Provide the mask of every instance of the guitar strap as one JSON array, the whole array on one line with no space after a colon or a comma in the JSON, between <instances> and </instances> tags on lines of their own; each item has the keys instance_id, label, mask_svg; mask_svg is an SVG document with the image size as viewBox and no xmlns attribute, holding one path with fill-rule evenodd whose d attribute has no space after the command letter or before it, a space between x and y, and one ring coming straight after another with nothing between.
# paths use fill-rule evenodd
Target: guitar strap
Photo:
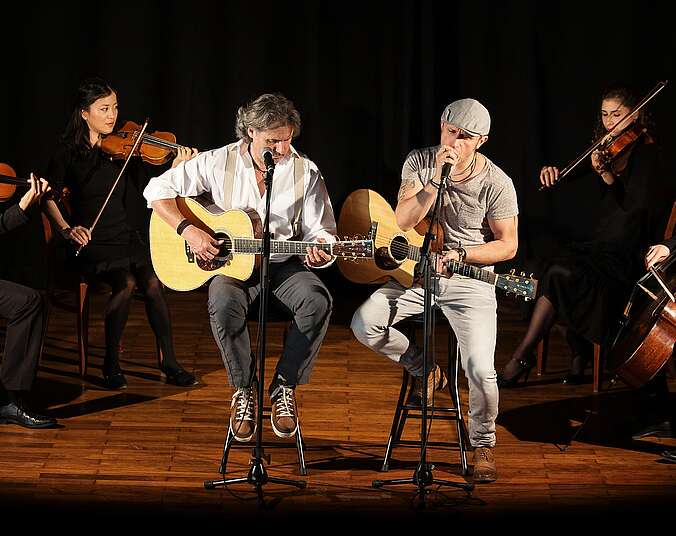
<instances>
[{"instance_id":1,"label":"guitar strap","mask_svg":"<svg viewBox=\"0 0 676 536\"><path fill-rule=\"evenodd\" d=\"M304 196L304 158L294 154L294 216L292 222L292 231L293 235L291 240L298 240L302 239L302 216ZM232 196L238 148L238 143L233 143L226 148L227 153L224 172L223 201L223 210L229 210L232 206Z\"/></svg>"},{"instance_id":2,"label":"guitar strap","mask_svg":"<svg viewBox=\"0 0 676 536\"><path fill-rule=\"evenodd\" d=\"M226 148L227 153L224 172L224 178L223 210L229 210L232 206L232 195L238 147L238 143L233 143Z\"/></svg>"}]
</instances>

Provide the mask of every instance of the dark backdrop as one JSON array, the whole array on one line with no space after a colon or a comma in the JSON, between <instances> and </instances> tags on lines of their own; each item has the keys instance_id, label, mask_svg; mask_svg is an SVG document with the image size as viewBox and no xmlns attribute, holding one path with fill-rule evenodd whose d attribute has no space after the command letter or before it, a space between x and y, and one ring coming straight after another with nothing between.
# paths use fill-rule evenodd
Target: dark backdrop
<instances>
[{"instance_id":1,"label":"dark backdrop","mask_svg":"<svg viewBox=\"0 0 676 536\"><path fill-rule=\"evenodd\" d=\"M149 116L151 130L174 131L180 143L208 150L234 140L233 119L239 105L263 92L280 91L293 100L302 114L303 132L294 144L316 162L324 174L338 219L343 199L356 188L372 188L394 203L401 165L409 149L437 143L440 112L449 101L470 96L487 105L494 123L484 152L512 177L520 199L520 241L519 257L502 268L528 268L555 238L583 238L593 220L596 191L590 181L578 180L544 193L537 190L538 170L545 162L563 167L590 145L600 91L612 82L630 83L645 94L660 80L673 78L676 37L666 4L643 1L603 3L581 2L341 2L106 2L27 2L14 6L15 15L3 16L4 65L0 96L0 162L10 163L20 175L45 169L50 153L68 118L75 89L82 78L93 73L109 79L118 90L122 118L142 123ZM36 223L11 240L2 253L19 259L14 277L40 279L43 265L41 247L27 247L26 234L40 232ZM667 153L674 144L674 81L649 105ZM349 285L334 266L322 274L330 286L365 296L371 289Z\"/></svg>"}]
</instances>

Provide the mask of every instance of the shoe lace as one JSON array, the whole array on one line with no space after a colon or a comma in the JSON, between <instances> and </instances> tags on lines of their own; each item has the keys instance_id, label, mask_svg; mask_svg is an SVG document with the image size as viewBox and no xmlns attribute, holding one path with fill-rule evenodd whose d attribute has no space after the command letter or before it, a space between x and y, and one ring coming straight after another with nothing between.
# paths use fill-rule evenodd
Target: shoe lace
<instances>
[{"instance_id":1,"label":"shoe lace","mask_svg":"<svg viewBox=\"0 0 676 536\"><path fill-rule=\"evenodd\" d=\"M233 396L236 400L237 407L236 408L236 420L240 421L249 420L253 420L253 393L252 389L238 389Z\"/></svg>"},{"instance_id":2,"label":"shoe lace","mask_svg":"<svg viewBox=\"0 0 676 536\"><path fill-rule=\"evenodd\" d=\"M294 396L293 389L285 386L280 386L280 391L277 395L275 401L276 413L278 417L295 417L293 400Z\"/></svg>"},{"instance_id":3,"label":"shoe lace","mask_svg":"<svg viewBox=\"0 0 676 536\"><path fill-rule=\"evenodd\" d=\"M479 457L484 461L488 462L490 461L490 457L489 452L491 452L486 449L480 449L478 455L479 453Z\"/></svg>"}]
</instances>

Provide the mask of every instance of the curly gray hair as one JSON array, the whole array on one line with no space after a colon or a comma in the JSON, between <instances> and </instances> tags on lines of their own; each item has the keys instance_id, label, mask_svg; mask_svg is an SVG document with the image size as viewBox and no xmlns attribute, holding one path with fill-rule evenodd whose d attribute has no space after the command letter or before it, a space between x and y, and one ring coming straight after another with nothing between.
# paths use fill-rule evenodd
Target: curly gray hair
<instances>
[{"instance_id":1,"label":"curly gray hair","mask_svg":"<svg viewBox=\"0 0 676 536\"><path fill-rule=\"evenodd\" d=\"M292 102L281 94L262 94L254 100L239 108L236 116L235 133L238 138L251 142L252 140L248 133L248 127L258 131L272 129L288 125L293 128L293 138L297 137L301 129L301 123L300 114L295 108Z\"/></svg>"}]
</instances>

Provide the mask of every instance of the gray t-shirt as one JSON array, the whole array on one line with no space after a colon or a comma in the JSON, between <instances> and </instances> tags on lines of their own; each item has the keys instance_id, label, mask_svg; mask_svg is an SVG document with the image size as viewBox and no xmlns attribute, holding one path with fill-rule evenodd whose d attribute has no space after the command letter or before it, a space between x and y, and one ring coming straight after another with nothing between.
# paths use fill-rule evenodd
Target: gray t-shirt
<instances>
[{"instance_id":1,"label":"gray t-shirt","mask_svg":"<svg viewBox=\"0 0 676 536\"><path fill-rule=\"evenodd\" d=\"M511 179L496 165L486 157L486 165L479 175L463 182L455 182L447 181L446 189L443 193L440 221L444 234L445 247L472 246L484 244L495 239L486 218L494 220L509 218L518 215L518 206L516 192ZM420 181L424 187L434 176L437 154L440 145L414 150L407 156L402 169L402 185L410 184L411 181Z\"/></svg>"}]
</instances>

